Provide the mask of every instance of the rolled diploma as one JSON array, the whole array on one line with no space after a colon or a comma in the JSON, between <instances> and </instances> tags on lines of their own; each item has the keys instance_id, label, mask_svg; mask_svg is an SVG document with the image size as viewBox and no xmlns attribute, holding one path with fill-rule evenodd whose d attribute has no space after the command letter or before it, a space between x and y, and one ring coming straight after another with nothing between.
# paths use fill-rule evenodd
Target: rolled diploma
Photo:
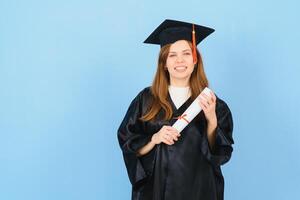
<instances>
[{"instance_id":1,"label":"rolled diploma","mask_svg":"<svg viewBox=\"0 0 300 200\"><path fill-rule=\"evenodd\" d=\"M173 127L180 132L200 113L202 109L199 104L198 102L201 94L204 93L209 96L211 96L210 92L212 91L209 88L205 87L203 91L199 95L187 109L181 116L181 118L180 118L174 123L172 127Z\"/></svg>"}]
</instances>

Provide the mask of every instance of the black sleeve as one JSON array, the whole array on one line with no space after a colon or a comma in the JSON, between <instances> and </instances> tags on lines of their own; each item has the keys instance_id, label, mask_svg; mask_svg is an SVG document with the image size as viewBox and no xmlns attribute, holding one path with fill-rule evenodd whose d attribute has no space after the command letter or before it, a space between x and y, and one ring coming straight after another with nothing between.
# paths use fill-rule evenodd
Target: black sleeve
<instances>
[{"instance_id":1,"label":"black sleeve","mask_svg":"<svg viewBox=\"0 0 300 200\"><path fill-rule=\"evenodd\" d=\"M231 111L225 102L217 98L216 111L217 119L216 138L215 143L213 149L210 148L208 141L207 134L204 134L204 138L202 148L202 152L211 163L216 166L220 166L220 165L224 164L230 160L232 152L233 151L232 144L234 144L234 141L232 137L233 127L233 123Z\"/></svg>"},{"instance_id":2,"label":"black sleeve","mask_svg":"<svg viewBox=\"0 0 300 200\"><path fill-rule=\"evenodd\" d=\"M137 151L151 140L152 135L147 135L143 129L143 124L144 122L139 119L142 115L142 105L143 105L141 92L131 103L123 120L118 130L118 140L123 153L123 156L127 170L128 175L131 182L133 186L147 177L147 175L139 157L137 157Z\"/></svg>"}]
</instances>

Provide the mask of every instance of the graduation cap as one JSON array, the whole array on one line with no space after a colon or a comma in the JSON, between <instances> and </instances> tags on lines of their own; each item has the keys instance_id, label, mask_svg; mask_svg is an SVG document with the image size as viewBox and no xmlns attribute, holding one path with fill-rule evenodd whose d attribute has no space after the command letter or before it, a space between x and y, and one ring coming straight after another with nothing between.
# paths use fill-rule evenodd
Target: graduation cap
<instances>
[{"instance_id":1,"label":"graduation cap","mask_svg":"<svg viewBox=\"0 0 300 200\"><path fill-rule=\"evenodd\" d=\"M198 44L205 38L209 35L215 31L214 29L207 27L195 24L179 21L167 19L159 25L150 35L144 42L144 43L153 44L157 44L161 46L162 47L168 44L174 43L175 42L179 40L186 40L192 42L193 46L193 52L194 64L197 63L196 46Z\"/></svg>"}]
</instances>

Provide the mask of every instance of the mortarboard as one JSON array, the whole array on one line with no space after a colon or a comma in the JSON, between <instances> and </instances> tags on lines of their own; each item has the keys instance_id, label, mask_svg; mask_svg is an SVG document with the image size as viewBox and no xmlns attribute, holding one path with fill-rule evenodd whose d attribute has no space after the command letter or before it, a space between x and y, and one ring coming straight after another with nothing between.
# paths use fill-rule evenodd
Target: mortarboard
<instances>
[{"instance_id":1,"label":"mortarboard","mask_svg":"<svg viewBox=\"0 0 300 200\"><path fill-rule=\"evenodd\" d=\"M194 63L198 62L197 61L196 50L196 45L200 43L202 40L215 31L214 29L207 27L195 24L179 21L167 19L159 25L150 35L144 42L144 43L153 44L158 44L162 47L165 45L173 43L179 40L187 40L193 43L193 53Z\"/></svg>"}]
</instances>

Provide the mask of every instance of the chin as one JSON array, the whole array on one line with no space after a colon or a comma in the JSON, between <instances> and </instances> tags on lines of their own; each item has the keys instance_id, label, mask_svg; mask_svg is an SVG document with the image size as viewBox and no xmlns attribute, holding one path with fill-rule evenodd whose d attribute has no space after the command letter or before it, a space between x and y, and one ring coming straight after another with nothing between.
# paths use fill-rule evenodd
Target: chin
<instances>
[{"instance_id":1,"label":"chin","mask_svg":"<svg viewBox=\"0 0 300 200\"><path fill-rule=\"evenodd\" d=\"M173 76L173 78L178 79L185 79L189 78L189 75L180 75L178 76Z\"/></svg>"}]
</instances>

